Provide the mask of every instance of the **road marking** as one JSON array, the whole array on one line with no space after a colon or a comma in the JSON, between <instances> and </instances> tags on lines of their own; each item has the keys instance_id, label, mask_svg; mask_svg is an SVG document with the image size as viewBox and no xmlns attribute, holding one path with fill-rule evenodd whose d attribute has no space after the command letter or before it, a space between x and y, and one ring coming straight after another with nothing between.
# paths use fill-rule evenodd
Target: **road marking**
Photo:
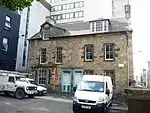
<instances>
[{"instance_id":1,"label":"road marking","mask_svg":"<svg viewBox=\"0 0 150 113\"><path fill-rule=\"evenodd\" d=\"M72 103L72 100L60 98L56 98L49 96L45 96L41 97L35 97L39 99L50 100L61 102Z\"/></svg>"},{"instance_id":2,"label":"road marking","mask_svg":"<svg viewBox=\"0 0 150 113\"><path fill-rule=\"evenodd\" d=\"M3 102L7 105L12 105L12 103L7 102Z\"/></svg>"},{"instance_id":3,"label":"road marking","mask_svg":"<svg viewBox=\"0 0 150 113\"><path fill-rule=\"evenodd\" d=\"M43 107L39 107L37 108L29 108L33 110L38 110L48 112L53 112L51 111L50 110Z\"/></svg>"}]
</instances>

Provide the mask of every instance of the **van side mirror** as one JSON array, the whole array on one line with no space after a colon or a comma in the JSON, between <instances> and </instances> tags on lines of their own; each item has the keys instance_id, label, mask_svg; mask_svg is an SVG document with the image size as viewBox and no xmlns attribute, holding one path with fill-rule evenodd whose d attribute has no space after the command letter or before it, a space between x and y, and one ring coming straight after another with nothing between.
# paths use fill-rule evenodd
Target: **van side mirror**
<instances>
[{"instance_id":1,"label":"van side mirror","mask_svg":"<svg viewBox=\"0 0 150 113\"><path fill-rule=\"evenodd\" d=\"M110 91L109 89L106 89L106 93L109 97Z\"/></svg>"},{"instance_id":2,"label":"van side mirror","mask_svg":"<svg viewBox=\"0 0 150 113\"><path fill-rule=\"evenodd\" d=\"M75 92L77 88L76 85L74 88L73 86L73 91Z\"/></svg>"}]
</instances>

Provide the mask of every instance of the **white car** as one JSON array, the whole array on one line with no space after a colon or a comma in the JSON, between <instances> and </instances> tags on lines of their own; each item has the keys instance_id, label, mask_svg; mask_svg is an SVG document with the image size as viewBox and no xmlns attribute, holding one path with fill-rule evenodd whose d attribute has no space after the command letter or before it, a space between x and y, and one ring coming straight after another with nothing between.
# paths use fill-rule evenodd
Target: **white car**
<instances>
[{"instance_id":1,"label":"white car","mask_svg":"<svg viewBox=\"0 0 150 113\"><path fill-rule=\"evenodd\" d=\"M26 79L29 83L37 85L37 91L39 92L36 94L42 96L47 94L47 89L44 87L37 84L33 79L27 78Z\"/></svg>"}]
</instances>

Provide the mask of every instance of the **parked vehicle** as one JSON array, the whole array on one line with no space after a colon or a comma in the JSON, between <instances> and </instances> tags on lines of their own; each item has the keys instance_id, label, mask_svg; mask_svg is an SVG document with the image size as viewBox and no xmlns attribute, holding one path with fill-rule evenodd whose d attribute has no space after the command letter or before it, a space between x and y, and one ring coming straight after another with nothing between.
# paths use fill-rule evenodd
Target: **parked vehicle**
<instances>
[{"instance_id":1,"label":"parked vehicle","mask_svg":"<svg viewBox=\"0 0 150 113\"><path fill-rule=\"evenodd\" d=\"M76 113L83 111L93 111L94 113L98 112L98 113L102 112L102 113L106 112L109 105L111 105L112 101L113 91L113 87L111 77L99 75L84 75L81 81L77 87L77 88L78 89L74 88L75 95L74 93L73 106L73 112Z\"/></svg>"},{"instance_id":2,"label":"parked vehicle","mask_svg":"<svg viewBox=\"0 0 150 113\"><path fill-rule=\"evenodd\" d=\"M26 95L30 98L34 98L37 93L37 86L33 84L29 83L25 80L25 77L21 75L14 72L0 70L0 92L4 92L5 95L12 95L16 98L19 99L23 99Z\"/></svg>"},{"instance_id":3,"label":"parked vehicle","mask_svg":"<svg viewBox=\"0 0 150 113\"><path fill-rule=\"evenodd\" d=\"M37 84L33 79L27 78L26 79L29 83L37 85L37 91L39 92L36 94L42 96L47 94L47 89L44 87Z\"/></svg>"}]
</instances>

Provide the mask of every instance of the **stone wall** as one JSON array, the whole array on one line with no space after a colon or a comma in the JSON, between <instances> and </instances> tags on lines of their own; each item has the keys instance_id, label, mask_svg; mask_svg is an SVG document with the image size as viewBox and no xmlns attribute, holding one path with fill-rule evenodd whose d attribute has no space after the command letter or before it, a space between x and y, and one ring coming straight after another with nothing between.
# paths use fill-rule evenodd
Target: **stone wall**
<instances>
[{"instance_id":1,"label":"stone wall","mask_svg":"<svg viewBox=\"0 0 150 113\"><path fill-rule=\"evenodd\" d=\"M56 67L61 68L73 68L92 69L94 70L94 74L103 74L104 70L115 70L116 78L116 87L117 91L121 91L127 86L128 78L128 62L129 60L130 68L130 74L132 79L133 72L132 53L132 41L131 37L127 38L127 36L125 32L120 32L118 33L114 33L110 34L104 33L106 34L89 35L75 36L67 37L53 38L49 40L30 40L29 53L29 67L39 62L39 50L42 48L47 48L47 63L55 64L55 59L56 47L62 47L63 49L63 61L62 65L59 65ZM105 43L115 43L116 55L115 61L105 61L104 59L103 48L103 44ZM85 62L84 59L84 45L86 45L87 44L93 44L94 46L94 61L92 62ZM118 64L124 64L124 67L118 67ZM128 56L130 59L128 60ZM57 74L60 75L60 73Z\"/></svg>"}]
</instances>

